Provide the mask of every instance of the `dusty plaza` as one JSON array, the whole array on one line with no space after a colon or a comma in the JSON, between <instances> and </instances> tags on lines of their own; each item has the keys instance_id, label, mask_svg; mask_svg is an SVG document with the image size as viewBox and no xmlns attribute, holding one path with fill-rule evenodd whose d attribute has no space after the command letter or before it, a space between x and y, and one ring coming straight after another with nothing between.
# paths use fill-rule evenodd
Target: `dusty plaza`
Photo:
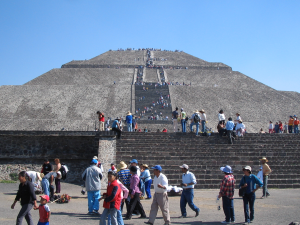
<instances>
[{"instance_id":1,"label":"dusty plaza","mask_svg":"<svg viewBox=\"0 0 300 225\"><path fill-rule=\"evenodd\" d=\"M287 225L293 222L300 221L299 209L300 199L299 189L270 189L271 197L264 199L260 199L261 189L257 190L257 198L255 202L255 218L252 224L263 225ZM179 205L180 197L169 197L171 220L171 224L177 224L196 225L200 224L207 225L217 225L224 220L224 214L222 208L219 212L217 209L216 197L219 191L216 189L202 190L196 189L194 203L201 209L199 217L195 218L195 213L187 207L188 218L178 218L180 215L180 207ZM52 212L51 219L51 224L58 225L58 224L91 225L99 224L100 215L87 215L87 196L80 193L81 189L80 185L62 183L63 193L67 193L72 196L72 200L68 204L48 203ZM18 183L8 184L1 183L0 188L1 192L0 197L0 225L11 225L15 224L16 217L20 209L20 204L13 210L9 208L12 203L18 188ZM235 195L234 205L236 218L236 224L244 224L243 200ZM127 225L141 225L148 220L142 219L138 219L138 216L134 216L132 220L123 222ZM148 217L152 200L141 200L146 213ZM159 209L155 224L163 224L163 220ZM38 222L38 211L31 210L35 224ZM103 208L100 202L101 207L99 211L102 212ZM101 192L106 191L102 188ZM23 224L27 224L24 220Z\"/></svg>"}]
</instances>

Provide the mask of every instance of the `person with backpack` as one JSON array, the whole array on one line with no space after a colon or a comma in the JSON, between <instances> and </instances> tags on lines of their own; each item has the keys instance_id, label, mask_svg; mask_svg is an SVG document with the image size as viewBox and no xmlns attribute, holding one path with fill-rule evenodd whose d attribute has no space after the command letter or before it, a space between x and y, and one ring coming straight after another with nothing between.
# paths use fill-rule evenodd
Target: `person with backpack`
<instances>
[{"instance_id":1,"label":"person with backpack","mask_svg":"<svg viewBox=\"0 0 300 225\"><path fill-rule=\"evenodd\" d=\"M128 211L127 212L125 220L131 220L132 215L135 208L138 210L141 215L140 219L141 218L146 218L146 215L142 205L140 201L140 196L141 192L139 187L140 179L138 175L137 174L137 170L138 170L136 166L131 166L130 169L131 176L130 181L130 198L131 198L130 202L130 206Z\"/></svg>"},{"instance_id":2,"label":"person with backpack","mask_svg":"<svg viewBox=\"0 0 300 225\"><path fill-rule=\"evenodd\" d=\"M191 119L190 129L192 133L193 127L195 124L196 126L196 135L198 135L199 129L200 119L200 115L198 110L196 110L192 116Z\"/></svg>"}]
</instances>

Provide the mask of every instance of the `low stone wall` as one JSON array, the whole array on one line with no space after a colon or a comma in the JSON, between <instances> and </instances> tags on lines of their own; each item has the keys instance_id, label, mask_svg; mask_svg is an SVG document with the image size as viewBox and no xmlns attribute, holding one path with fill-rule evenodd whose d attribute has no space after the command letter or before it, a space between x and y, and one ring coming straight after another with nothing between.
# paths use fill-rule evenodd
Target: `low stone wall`
<instances>
[{"instance_id":1,"label":"low stone wall","mask_svg":"<svg viewBox=\"0 0 300 225\"><path fill-rule=\"evenodd\" d=\"M45 158L49 159L52 164L55 158L59 158L61 162L66 164L69 168L69 172L67 176L66 182L73 182L78 183L82 182L81 175L84 170L89 166L93 156L98 156L104 168L104 178L102 184L106 186L107 182L106 173L110 167L110 163L115 161L116 157L115 136L113 132L80 132L70 131L52 132L40 131L36 132L22 131L0 131L0 180L10 180L12 175L16 174L23 170L30 171L41 171L42 165Z\"/></svg>"}]
</instances>

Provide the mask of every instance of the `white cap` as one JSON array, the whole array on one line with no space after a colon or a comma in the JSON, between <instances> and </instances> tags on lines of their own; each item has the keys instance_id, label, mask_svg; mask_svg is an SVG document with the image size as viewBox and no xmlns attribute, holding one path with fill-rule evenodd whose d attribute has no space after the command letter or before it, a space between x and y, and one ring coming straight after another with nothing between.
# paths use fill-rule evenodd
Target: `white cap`
<instances>
[{"instance_id":1,"label":"white cap","mask_svg":"<svg viewBox=\"0 0 300 225\"><path fill-rule=\"evenodd\" d=\"M183 168L188 170L189 168L190 167L186 164L182 164L184 165L180 166L180 168Z\"/></svg>"},{"instance_id":2,"label":"white cap","mask_svg":"<svg viewBox=\"0 0 300 225\"><path fill-rule=\"evenodd\" d=\"M250 166L246 166L242 169L245 170L249 170L251 173L252 169Z\"/></svg>"}]
</instances>

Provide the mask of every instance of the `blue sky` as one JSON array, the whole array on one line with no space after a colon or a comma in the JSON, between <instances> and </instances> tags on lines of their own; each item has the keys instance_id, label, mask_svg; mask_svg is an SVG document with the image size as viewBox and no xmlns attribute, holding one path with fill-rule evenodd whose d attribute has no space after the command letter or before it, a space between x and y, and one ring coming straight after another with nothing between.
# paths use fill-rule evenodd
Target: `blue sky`
<instances>
[{"instance_id":1,"label":"blue sky","mask_svg":"<svg viewBox=\"0 0 300 225\"><path fill-rule=\"evenodd\" d=\"M179 49L209 62L222 62L232 67L234 71L239 71L261 82L278 90L293 91L299 92L299 81L300 47L299 43L300 37L300 0L281 1L277 0L259 1L253 0L235 1L193 0L189 1L165 0L140 1L132 0L105 1L97 0L51 0L46 1L36 0L25 1L21 0L1 0L0 5L0 85L21 85L34 78L54 68L60 68L62 64L74 60L89 59L110 49L127 48L152 47L172 50Z\"/></svg>"}]
</instances>

